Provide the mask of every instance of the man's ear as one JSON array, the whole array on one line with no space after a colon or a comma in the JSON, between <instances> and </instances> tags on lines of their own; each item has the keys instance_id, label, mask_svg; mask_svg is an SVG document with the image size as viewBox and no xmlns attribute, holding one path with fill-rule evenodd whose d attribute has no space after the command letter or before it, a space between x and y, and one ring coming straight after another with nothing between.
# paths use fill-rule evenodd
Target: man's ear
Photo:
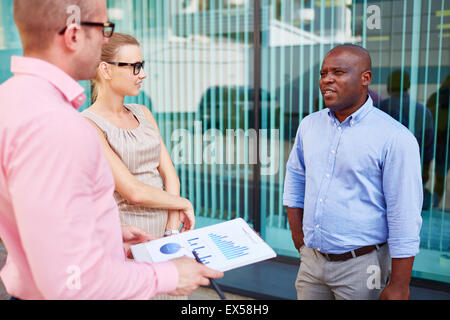
<instances>
[{"instance_id":1,"label":"man's ear","mask_svg":"<svg viewBox=\"0 0 450 320\"><path fill-rule=\"evenodd\" d=\"M106 62L102 61L99 65L99 71L102 76L105 80L111 80L110 69L109 71L109 66Z\"/></svg>"},{"instance_id":2,"label":"man's ear","mask_svg":"<svg viewBox=\"0 0 450 320\"><path fill-rule=\"evenodd\" d=\"M371 84L372 78L372 72L369 70L365 71L361 74L362 85L365 86L369 86Z\"/></svg>"},{"instance_id":3,"label":"man's ear","mask_svg":"<svg viewBox=\"0 0 450 320\"><path fill-rule=\"evenodd\" d=\"M64 43L67 49L71 51L76 51L82 47L82 31L80 26L76 24L72 24L67 27L67 28L63 36L64 38Z\"/></svg>"}]
</instances>

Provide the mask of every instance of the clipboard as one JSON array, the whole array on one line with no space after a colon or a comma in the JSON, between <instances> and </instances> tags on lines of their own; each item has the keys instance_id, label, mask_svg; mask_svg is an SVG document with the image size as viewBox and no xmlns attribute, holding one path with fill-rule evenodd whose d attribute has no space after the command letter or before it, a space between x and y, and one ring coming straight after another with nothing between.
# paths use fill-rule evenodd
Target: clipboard
<instances>
[{"instance_id":1,"label":"clipboard","mask_svg":"<svg viewBox=\"0 0 450 320\"><path fill-rule=\"evenodd\" d=\"M195 258L191 251L195 251L202 263L213 269L218 270L223 272L258 262L276 257L276 252L241 218L237 218L232 220L170 236L132 246L131 250L135 260L142 262L161 262L166 261L184 256Z\"/></svg>"}]
</instances>

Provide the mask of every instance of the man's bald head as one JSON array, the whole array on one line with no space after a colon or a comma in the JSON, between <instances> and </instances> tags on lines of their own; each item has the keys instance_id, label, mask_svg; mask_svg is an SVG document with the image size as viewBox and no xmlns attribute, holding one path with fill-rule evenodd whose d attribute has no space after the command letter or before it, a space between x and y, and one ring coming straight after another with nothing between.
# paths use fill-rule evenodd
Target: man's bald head
<instances>
[{"instance_id":1,"label":"man's bald head","mask_svg":"<svg viewBox=\"0 0 450 320\"><path fill-rule=\"evenodd\" d=\"M320 72L321 77L319 81L319 86L321 90L324 101L326 107L343 117L353 112L363 105L367 98L368 87L372 81L371 62L369 53L362 47L350 44L344 44L333 48L324 58Z\"/></svg>"},{"instance_id":2,"label":"man's bald head","mask_svg":"<svg viewBox=\"0 0 450 320\"><path fill-rule=\"evenodd\" d=\"M80 17L81 21L90 21L95 14L98 2L90 0L14 0L14 20L19 31L21 38L24 52L36 51L40 52L49 48L54 38L66 25L67 21L71 14L67 12L70 6L76 6L80 8Z\"/></svg>"},{"instance_id":3,"label":"man's bald head","mask_svg":"<svg viewBox=\"0 0 450 320\"><path fill-rule=\"evenodd\" d=\"M354 56L358 59L354 62L359 64L357 66L361 67L362 71L371 71L372 69L372 63L370 55L368 51L364 48L360 46L352 44L344 44L336 46L327 53L327 56L334 53L341 53L343 52Z\"/></svg>"}]
</instances>

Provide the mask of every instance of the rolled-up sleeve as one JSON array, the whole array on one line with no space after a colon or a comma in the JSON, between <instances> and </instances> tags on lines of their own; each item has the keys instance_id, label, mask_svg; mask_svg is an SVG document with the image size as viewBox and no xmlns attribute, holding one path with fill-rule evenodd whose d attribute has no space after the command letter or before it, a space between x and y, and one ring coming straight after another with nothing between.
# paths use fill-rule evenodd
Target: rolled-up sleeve
<instances>
[{"instance_id":1,"label":"rolled-up sleeve","mask_svg":"<svg viewBox=\"0 0 450 320\"><path fill-rule=\"evenodd\" d=\"M386 211L388 227L388 242L390 250L390 254L392 258L403 258L415 256L419 251L420 237L420 233L422 222L421 214L423 199L421 168L419 149L416 139L410 132L405 129L397 132L392 138L386 151L384 167L383 168L383 188L386 204Z\"/></svg>"},{"instance_id":2,"label":"rolled-up sleeve","mask_svg":"<svg viewBox=\"0 0 450 320\"><path fill-rule=\"evenodd\" d=\"M283 201L283 205L287 207L294 208L304 208L305 188L305 168L304 161L302 144L301 131L302 125L300 125L297 133L293 148L290 154L286 167L286 173L284 185Z\"/></svg>"}]
</instances>

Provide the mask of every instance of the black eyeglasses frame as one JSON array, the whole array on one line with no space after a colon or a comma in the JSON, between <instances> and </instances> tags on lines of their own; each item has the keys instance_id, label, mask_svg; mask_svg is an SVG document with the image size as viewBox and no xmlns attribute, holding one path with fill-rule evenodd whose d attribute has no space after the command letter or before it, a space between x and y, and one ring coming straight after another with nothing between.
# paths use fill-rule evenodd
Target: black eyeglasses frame
<instances>
[{"instance_id":1,"label":"black eyeglasses frame","mask_svg":"<svg viewBox=\"0 0 450 320\"><path fill-rule=\"evenodd\" d=\"M113 36L115 27L115 24L111 22L102 23L92 22L80 22L80 25L88 26L93 27L102 27L103 29L103 36L106 38L110 38ZM57 34L62 35L63 35L66 31L68 27L69 26L66 26ZM111 28L111 33L107 33L105 29L107 28Z\"/></svg>"},{"instance_id":2,"label":"black eyeglasses frame","mask_svg":"<svg viewBox=\"0 0 450 320\"><path fill-rule=\"evenodd\" d=\"M133 68L133 74L135 75L139 75L141 71L141 69L143 69L145 65L145 61L133 63L117 62L108 62L106 61L104 62L113 65L115 65L120 67L125 66L132 66Z\"/></svg>"}]
</instances>

